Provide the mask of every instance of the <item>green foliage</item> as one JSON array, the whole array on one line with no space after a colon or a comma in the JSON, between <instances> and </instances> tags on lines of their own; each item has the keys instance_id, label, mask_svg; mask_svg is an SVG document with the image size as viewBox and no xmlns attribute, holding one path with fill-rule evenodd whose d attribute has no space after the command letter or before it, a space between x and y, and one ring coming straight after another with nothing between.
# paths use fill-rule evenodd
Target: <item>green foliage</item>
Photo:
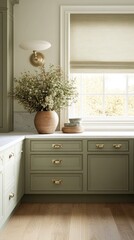
<instances>
[{"instance_id":1,"label":"green foliage","mask_svg":"<svg viewBox=\"0 0 134 240\"><path fill-rule=\"evenodd\" d=\"M36 71L35 74L31 74L30 72L26 72L22 73L19 79L15 79L15 86L13 92L14 93L10 93L14 98L18 100L19 103L23 105L26 110L31 113L32 112L42 111L59 110L64 107L70 106L73 102L76 102L77 96L78 95L76 89L74 85L74 81L67 78L65 76L62 70L58 66L54 67L52 64L46 72L44 67L40 67L40 71Z\"/></svg>"}]
</instances>

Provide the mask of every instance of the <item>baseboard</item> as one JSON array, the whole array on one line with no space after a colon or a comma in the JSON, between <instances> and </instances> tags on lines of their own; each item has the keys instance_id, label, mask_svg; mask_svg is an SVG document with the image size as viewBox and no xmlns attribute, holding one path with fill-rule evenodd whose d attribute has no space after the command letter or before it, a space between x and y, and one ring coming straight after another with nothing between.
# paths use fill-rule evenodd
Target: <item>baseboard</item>
<instances>
[{"instance_id":1,"label":"baseboard","mask_svg":"<svg viewBox=\"0 0 134 240\"><path fill-rule=\"evenodd\" d=\"M120 194L92 194L94 195L88 194L84 195L74 194L36 194L25 194L22 199L21 201L27 203L25 202L32 203L37 203L35 202L42 203L87 203L85 202L90 203L125 203L130 202L128 203L134 202L134 195L132 194L126 195Z\"/></svg>"}]
</instances>

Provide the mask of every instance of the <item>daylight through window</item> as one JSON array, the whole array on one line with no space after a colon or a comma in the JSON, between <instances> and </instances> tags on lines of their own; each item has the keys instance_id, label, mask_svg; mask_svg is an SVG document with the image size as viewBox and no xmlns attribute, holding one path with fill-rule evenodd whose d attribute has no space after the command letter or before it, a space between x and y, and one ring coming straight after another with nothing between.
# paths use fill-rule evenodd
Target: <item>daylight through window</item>
<instances>
[{"instance_id":1,"label":"daylight through window","mask_svg":"<svg viewBox=\"0 0 134 240\"><path fill-rule=\"evenodd\" d=\"M71 73L71 78L73 78L76 83L76 86L79 94L77 103L70 107L69 108L69 116L70 118L78 116L78 117L82 117L83 121L87 121L95 119L126 119L124 120L134 119L134 74L118 73L93 73L95 74L89 73Z\"/></svg>"}]
</instances>

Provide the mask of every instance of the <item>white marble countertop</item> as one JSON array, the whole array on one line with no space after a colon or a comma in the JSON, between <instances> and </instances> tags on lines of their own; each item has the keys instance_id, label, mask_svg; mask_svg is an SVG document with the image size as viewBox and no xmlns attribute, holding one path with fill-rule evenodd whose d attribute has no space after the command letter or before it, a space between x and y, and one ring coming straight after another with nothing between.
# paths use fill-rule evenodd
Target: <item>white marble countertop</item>
<instances>
[{"instance_id":1,"label":"white marble countertop","mask_svg":"<svg viewBox=\"0 0 134 240\"><path fill-rule=\"evenodd\" d=\"M25 136L24 135L20 135L14 136L13 134L13 136L8 134L6 135L1 135L0 133L0 151L5 149L11 146L16 143L25 139Z\"/></svg>"},{"instance_id":2,"label":"white marble countertop","mask_svg":"<svg viewBox=\"0 0 134 240\"><path fill-rule=\"evenodd\" d=\"M37 134L35 131L35 133L17 132L1 133L0 136L0 151L24 139L32 138L45 139L83 139L87 138L91 139L100 138L104 138L109 139L114 138L121 138L134 139L134 131L94 131L86 131L82 133L74 133L72 134L68 133L56 132L52 134Z\"/></svg>"}]
</instances>

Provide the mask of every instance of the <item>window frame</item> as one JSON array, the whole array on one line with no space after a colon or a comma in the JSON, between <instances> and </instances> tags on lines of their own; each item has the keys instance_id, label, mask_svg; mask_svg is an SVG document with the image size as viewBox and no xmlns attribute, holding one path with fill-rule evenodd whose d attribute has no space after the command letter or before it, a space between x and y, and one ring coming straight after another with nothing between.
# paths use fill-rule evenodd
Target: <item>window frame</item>
<instances>
[{"instance_id":1,"label":"window frame","mask_svg":"<svg viewBox=\"0 0 134 240\"><path fill-rule=\"evenodd\" d=\"M134 14L134 5L130 5L126 6L127 5L115 6L116 5L108 6L92 6L94 5L88 6L79 6L75 5L77 6L61 6L60 9L60 65L63 70L64 70L65 74L69 76L70 72L70 14ZM116 130L134 130L134 121L132 120L112 120L114 121L108 120L100 120L96 121L92 120L84 124L84 126L86 130ZM63 127L64 123L68 121L68 109L62 109L60 113L60 129ZM129 68L128 73L132 72Z\"/></svg>"}]
</instances>

